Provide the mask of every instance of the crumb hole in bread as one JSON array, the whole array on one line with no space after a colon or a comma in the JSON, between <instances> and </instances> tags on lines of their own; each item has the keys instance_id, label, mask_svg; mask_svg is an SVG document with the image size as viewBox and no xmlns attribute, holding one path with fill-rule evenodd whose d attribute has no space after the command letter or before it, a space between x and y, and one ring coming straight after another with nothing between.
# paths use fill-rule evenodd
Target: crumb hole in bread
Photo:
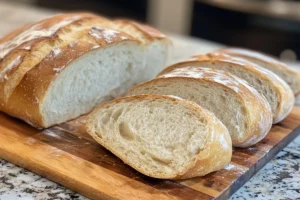
<instances>
[{"instance_id":1,"label":"crumb hole in bread","mask_svg":"<svg viewBox=\"0 0 300 200\"><path fill-rule=\"evenodd\" d=\"M102 117L101 122L102 120L102 124L105 124L103 125L107 124L110 118L110 116L109 118L110 114L106 114Z\"/></svg>"},{"instance_id":2,"label":"crumb hole in bread","mask_svg":"<svg viewBox=\"0 0 300 200\"><path fill-rule=\"evenodd\" d=\"M122 114L123 110L121 109L120 109L116 110L116 111L112 113L111 117L112 117L114 121L117 121L121 114Z\"/></svg>"},{"instance_id":3,"label":"crumb hole in bread","mask_svg":"<svg viewBox=\"0 0 300 200\"><path fill-rule=\"evenodd\" d=\"M209 123L206 121L208 120L204 118L200 118L199 121L204 124L205 124Z\"/></svg>"},{"instance_id":4,"label":"crumb hole in bread","mask_svg":"<svg viewBox=\"0 0 300 200\"><path fill-rule=\"evenodd\" d=\"M168 159L159 158L153 155L151 155L151 158L152 160L160 165L167 165L171 163L171 161L172 160Z\"/></svg>"},{"instance_id":5,"label":"crumb hole in bread","mask_svg":"<svg viewBox=\"0 0 300 200\"><path fill-rule=\"evenodd\" d=\"M129 124L124 123L126 122L121 122L119 125L119 132L121 137L125 139L130 141L135 139L135 135L128 125Z\"/></svg>"},{"instance_id":6,"label":"crumb hole in bread","mask_svg":"<svg viewBox=\"0 0 300 200\"><path fill-rule=\"evenodd\" d=\"M259 85L263 85L262 81L260 79L256 79L256 81L258 84Z\"/></svg>"},{"instance_id":7,"label":"crumb hole in bread","mask_svg":"<svg viewBox=\"0 0 300 200\"><path fill-rule=\"evenodd\" d=\"M196 149L196 154L194 155L198 155L200 153L201 149L199 148Z\"/></svg>"},{"instance_id":8,"label":"crumb hole in bread","mask_svg":"<svg viewBox=\"0 0 300 200\"><path fill-rule=\"evenodd\" d=\"M189 112L185 112L184 115L184 116L191 117L192 115L193 114Z\"/></svg>"},{"instance_id":9,"label":"crumb hole in bread","mask_svg":"<svg viewBox=\"0 0 300 200\"><path fill-rule=\"evenodd\" d=\"M143 149L141 149L140 152L141 155L145 155L146 153L147 152Z\"/></svg>"},{"instance_id":10,"label":"crumb hole in bread","mask_svg":"<svg viewBox=\"0 0 300 200\"><path fill-rule=\"evenodd\" d=\"M166 146L166 149L171 152L175 150L175 148L176 148L174 144L170 144Z\"/></svg>"},{"instance_id":11,"label":"crumb hole in bread","mask_svg":"<svg viewBox=\"0 0 300 200\"><path fill-rule=\"evenodd\" d=\"M242 115L246 116L245 115L247 114L247 112L245 107L241 107L241 111Z\"/></svg>"},{"instance_id":12,"label":"crumb hole in bread","mask_svg":"<svg viewBox=\"0 0 300 200\"><path fill-rule=\"evenodd\" d=\"M102 135L101 134L97 134L96 132L96 135L101 139L102 139Z\"/></svg>"},{"instance_id":13,"label":"crumb hole in bread","mask_svg":"<svg viewBox=\"0 0 300 200\"><path fill-rule=\"evenodd\" d=\"M220 97L222 101L226 101L226 97L222 95Z\"/></svg>"},{"instance_id":14,"label":"crumb hole in bread","mask_svg":"<svg viewBox=\"0 0 300 200\"><path fill-rule=\"evenodd\" d=\"M248 127L248 123L246 121L244 124L245 129L249 128Z\"/></svg>"}]
</instances>

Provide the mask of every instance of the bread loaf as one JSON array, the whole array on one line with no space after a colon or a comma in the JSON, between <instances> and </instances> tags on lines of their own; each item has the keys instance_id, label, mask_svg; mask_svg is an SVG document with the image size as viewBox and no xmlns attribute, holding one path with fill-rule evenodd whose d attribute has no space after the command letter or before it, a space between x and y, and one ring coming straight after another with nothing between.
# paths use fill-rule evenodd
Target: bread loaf
<instances>
[{"instance_id":1,"label":"bread loaf","mask_svg":"<svg viewBox=\"0 0 300 200\"><path fill-rule=\"evenodd\" d=\"M231 140L228 131L222 123L210 112L194 103L181 99L168 96L144 95L120 98L103 104L94 110L88 117L86 124L87 131L94 139L129 165L144 174L155 178L170 179L174 179L189 178L203 175L221 169L230 162L232 153Z\"/></svg>"},{"instance_id":2,"label":"bread loaf","mask_svg":"<svg viewBox=\"0 0 300 200\"><path fill-rule=\"evenodd\" d=\"M284 81L278 76L272 72L246 60L240 58L236 58L220 53L211 53L207 54L194 56L192 59L175 64L164 69L160 74L168 73L173 70L178 68L182 68L191 66L196 67L200 67L217 69L228 72L240 78L245 80L252 86L261 94L265 96L271 107L273 115L273 123L277 123L283 120L290 112L294 105L295 100L293 92L286 82Z\"/></svg>"},{"instance_id":3,"label":"bread loaf","mask_svg":"<svg viewBox=\"0 0 300 200\"><path fill-rule=\"evenodd\" d=\"M269 70L273 72L282 78L285 82L289 84L295 95L299 94L300 90L300 73L290 68L285 64L275 59L274 58L259 52L256 52L251 50L239 48L224 48L217 51L221 52L237 57L243 58L248 60L259 65L260 66Z\"/></svg>"},{"instance_id":4,"label":"bread loaf","mask_svg":"<svg viewBox=\"0 0 300 200\"><path fill-rule=\"evenodd\" d=\"M0 109L8 114L19 118L36 127L48 127L77 117L90 111L101 102L120 96L131 86L145 79L152 78L153 74L147 76L143 73L152 61L156 66L152 73L157 73L165 64L167 49L170 43L166 36L156 30L134 22L124 22L124 27L113 29L112 25L108 26L104 24L122 24L123 22L114 21L88 13L72 13L54 16L34 24L25 26L3 37L0 41ZM128 31L124 31L127 26L133 27ZM156 54L155 50L159 50L159 55Z\"/></svg>"},{"instance_id":5,"label":"bread loaf","mask_svg":"<svg viewBox=\"0 0 300 200\"><path fill-rule=\"evenodd\" d=\"M206 68L187 67L173 70L169 73L160 76L150 81L141 84L132 88L126 95L148 94L173 95L196 102L199 105L213 112L223 123L228 129L231 136L233 145L237 147L247 147L257 143L267 134L271 127L272 123L272 115L270 106L264 97L260 95L257 91L246 83L246 82L223 71Z\"/></svg>"}]
</instances>

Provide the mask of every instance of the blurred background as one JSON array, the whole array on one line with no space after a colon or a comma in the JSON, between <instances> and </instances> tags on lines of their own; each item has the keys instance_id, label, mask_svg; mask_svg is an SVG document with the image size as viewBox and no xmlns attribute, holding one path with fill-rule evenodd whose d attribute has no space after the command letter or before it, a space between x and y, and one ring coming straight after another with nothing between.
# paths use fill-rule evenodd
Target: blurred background
<instances>
[{"instance_id":1,"label":"blurred background","mask_svg":"<svg viewBox=\"0 0 300 200\"><path fill-rule=\"evenodd\" d=\"M0 2L15 2L18 4L26 6L34 6L35 8L48 10L51 9L58 12L67 11L79 11L83 10L92 11L108 17L117 17L132 18L142 22L146 22L166 32L181 35L191 36L227 45L244 47L265 52L281 58L285 60L294 61L300 58L300 1L296 0L5 0L0 0ZM11 16L14 13L6 13Z\"/></svg>"}]
</instances>

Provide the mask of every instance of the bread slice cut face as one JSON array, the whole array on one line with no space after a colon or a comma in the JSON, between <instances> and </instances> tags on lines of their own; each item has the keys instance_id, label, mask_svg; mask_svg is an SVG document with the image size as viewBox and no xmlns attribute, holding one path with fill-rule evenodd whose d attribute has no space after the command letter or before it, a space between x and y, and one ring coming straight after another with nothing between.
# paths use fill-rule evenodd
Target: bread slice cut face
<instances>
[{"instance_id":1,"label":"bread slice cut face","mask_svg":"<svg viewBox=\"0 0 300 200\"><path fill-rule=\"evenodd\" d=\"M273 72L282 78L285 82L289 84L295 95L299 94L300 92L300 73L293 69L289 67L285 64L272 57L262 53L253 51L251 50L240 48L224 48L217 51L222 52L235 57L239 57L245 59L254 63Z\"/></svg>"},{"instance_id":2,"label":"bread slice cut face","mask_svg":"<svg viewBox=\"0 0 300 200\"><path fill-rule=\"evenodd\" d=\"M173 95L195 102L199 105L213 112L223 123L228 129L232 139L233 145L237 147L247 147L255 144L265 137L272 125L272 115L270 106L266 99L258 93L255 89L248 85L245 81L222 71L207 68L188 67L176 69L167 74L157 77L157 78L134 87L126 95L148 94Z\"/></svg>"},{"instance_id":3,"label":"bread slice cut face","mask_svg":"<svg viewBox=\"0 0 300 200\"><path fill-rule=\"evenodd\" d=\"M245 59L237 58L225 54L219 53L208 53L210 54L196 55L192 59L175 64L164 69L160 74L167 73L177 68L182 68L191 66L196 67L209 68L216 69L228 72L240 78L245 80L259 92L260 94L265 96L271 107L273 115L273 124L277 123L283 120L291 111L294 105L295 99L293 92L287 83L278 76L271 71L268 70L246 60Z\"/></svg>"},{"instance_id":4,"label":"bread slice cut face","mask_svg":"<svg viewBox=\"0 0 300 200\"><path fill-rule=\"evenodd\" d=\"M216 118L214 114L192 102L181 99L168 96L146 95L136 95L138 96L125 97L117 99L101 105L92 112L88 117L86 124L87 131L94 139L129 165L144 174L155 178L172 179L188 178L203 175L222 168L231 161L232 147L230 136L225 126Z\"/></svg>"}]
</instances>

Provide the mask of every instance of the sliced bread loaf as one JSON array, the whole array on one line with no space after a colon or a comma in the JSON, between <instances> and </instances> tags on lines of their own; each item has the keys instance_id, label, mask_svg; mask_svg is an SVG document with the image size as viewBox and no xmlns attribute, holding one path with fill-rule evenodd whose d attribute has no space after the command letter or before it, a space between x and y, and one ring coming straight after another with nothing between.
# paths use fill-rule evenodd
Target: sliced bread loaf
<instances>
[{"instance_id":1,"label":"sliced bread loaf","mask_svg":"<svg viewBox=\"0 0 300 200\"><path fill-rule=\"evenodd\" d=\"M176 69L169 73L161 76L132 88L126 95L149 94L174 95L189 100L193 101L214 113L224 124L228 129L232 139L233 145L237 147L248 147L260 141L267 134L271 127L272 123L272 115L270 106L266 99L262 96L253 88L249 86L246 82L223 71L204 68L187 67L185 68Z\"/></svg>"},{"instance_id":2,"label":"sliced bread loaf","mask_svg":"<svg viewBox=\"0 0 300 200\"><path fill-rule=\"evenodd\" d=\"M259 65L260 66L269 70L275 73L282 78L285 82L289 84L293 91L295 95L299 94L300 90L300 73L290 68L285 64L272 57L262 53L253 51L251 50L239 48L224 48L217 51L221 52L237 57L243 58L248 60Z\"/></svg>"},{"instance_id":3,"label":"sliced bread loaf","mask_svg":"<svg viewBox=\"0 0 300 200\"><path fill-rule=\"evenodd\" d=\"M110 102L103 104L94 110L88 117L86 124L87 131L94 139L129 165L144 174L155 178L170 179L188 178L197 176L201 176L220 169L230 162L232 152L231 141L228 131L222 123L210 112L194 103L181 99L168 96L144 95L138 95L116 99Z\"/></svg>"},{"instance_id":4,"label":"sliced bread loaf","mask_svg":"<svg viewBox=\"0 0 300 200\"><path fill-rule=\"evenodd\" d=\"M108 23L115 24L113 21L88 13L68 13L54 16L31 25L26 26L15 31L0 39L0 110L8 114L22 119L33 126L43 128L67 121L89 112L98 104L113 98L121 96L133 85L149 77L144 74L152 58L148 57L148 50L153 42L165 50L170 41L157 30L149 29L140 30L140 34L151 34L147 41L143 43L137 34L130 34L124 31L107 28L102 24ZM166 53L160 53L159 62L155 62L160 69L164 64L162 60L166 60Z\"/></svg>"},{"instance_id":5,"label":"sliced bread loaf","mask_svg":"<svg viewBox=\"0 0 300 200\"><path fill-rule=\"evenodd\" d=\"M209 68L222 70L230 73L240 78L245 80L252 86L261 94L265 96L271 107L273 115L273 124L277 123L283 120L290 112L294 105L295 100L293 92L287 83L278 76L272 72L255 64L248 61L244 59L239 58L235 58L225 54L219 53L211 53L207 54L194 56L192 59L186 61L175 64L164 69L160 74L168 73L173 70L179 68L190 67L188 66Z\"/></svg>"}]
</instances>

